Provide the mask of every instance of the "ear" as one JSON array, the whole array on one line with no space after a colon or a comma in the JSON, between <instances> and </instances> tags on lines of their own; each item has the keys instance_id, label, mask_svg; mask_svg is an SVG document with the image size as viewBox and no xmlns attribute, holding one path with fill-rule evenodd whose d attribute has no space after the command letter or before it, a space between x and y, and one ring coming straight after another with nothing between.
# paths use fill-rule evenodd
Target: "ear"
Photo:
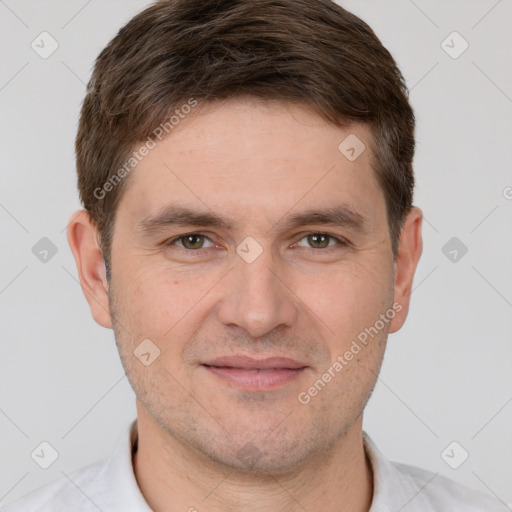
<instances>
[{"instance_id":1,"label":"ear","mask_svg":"<svg viewBox=\"0 0 512 512\"><path fill-rule=\"evenodd\" d=\"M422 222L422 213L420 209L413 207L407 216L404 222L400 237L397 257L394 263L394 303L397 304L396 311L397 313L390 324L390 333L398 331L404 323L408 313L413 280L417 265L422 252L422 236L421 232Z\"/></svg>"},{"instance_id":2,"label":"ear","mask_svg":"<svg viewBox=\"0 0 512 512\"><path fill-rule=\"evenodd\" d=\"M82 290L89 304L93 318L97 323L106 328L112 328L108 297L108 283L106 277L106 271L102 253L99 243L99 234L87 211L80 210L73 215L68 225L67 234L68 241L76 263Z\"/></svg>"}]
</instances>

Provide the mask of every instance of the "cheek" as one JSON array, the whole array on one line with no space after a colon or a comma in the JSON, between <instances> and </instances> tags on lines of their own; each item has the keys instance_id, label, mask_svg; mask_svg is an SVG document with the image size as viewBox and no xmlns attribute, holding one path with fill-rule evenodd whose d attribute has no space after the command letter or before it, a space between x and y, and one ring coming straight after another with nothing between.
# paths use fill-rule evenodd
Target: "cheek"
<instances>
[{"instance_id":1,"label":"cheek","mask_svg":"<svg viewBox=\"0 0 512 512\"><path fill-rule=\"evenodd\" d=\"M343 344L355 337L366 328L374 324L381 314L385 312L392 304L393 292L393 284L391 268L387 269L383 266L349 264L341 268L328 270L324 275L303 282L299 297L306 297L305 303L317 317L321 319L328 335Z\"/></svg>"},{"instance_id":2,"label":"cheek","mask_svg":"<svg viewBox=\"0 0 512 512\"><path fill-rule=\"evenodd\" d=\"M132 332L148 337L157 336L162 324L166 324L167 329L171 328L174 322L174 313L178 315L175 302L178 295L177 283L171 279L167 279L159 272L147 265L133 266L126 267L122 278L113 282L113 291L116 297L117 313L120 319L124 319L130 323Z\"/></svg>"},{"instance_id":3,"label":"cheek","mask_svg":"<svg viewBox=\"0 0 512 512\"><path fill-rule=\"evenodd\" d=\"M180 341L189 339L199 329L201 322L199 318L208 302L207 294L219 279L217 275L204 274L201 278L181 272L173 267L134 261L125 267L125 275L130 277L115 282L116 312L120 321L126 323L134 339L139 340L149 338L166 351L181 350Z\"/></svg>"}]
</instances>

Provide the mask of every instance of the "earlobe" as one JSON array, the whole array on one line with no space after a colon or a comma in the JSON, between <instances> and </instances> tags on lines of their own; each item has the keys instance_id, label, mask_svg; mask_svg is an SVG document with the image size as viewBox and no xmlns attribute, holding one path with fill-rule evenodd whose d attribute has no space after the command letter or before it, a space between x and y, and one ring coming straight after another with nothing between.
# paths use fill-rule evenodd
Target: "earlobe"
<instances>
[{"instance_id":1,"label":"earlobe","mask_svg":"<svg viewBox=\"0 0 512 512\"><path fill-rule=\"evenodd\" d=\"M394 303L400 304L402 308L392 321L390 327L389 333L398 331L404 323L408 313L413 280L417 265L422 252L422 236L421 232L422 222L422 213L419 208L413 207L405 219L402 229L399 244L398 252L394 266Z\"/></svg>"},{"instance_id":2,"label":"earlobe","mask_svg":"<svg viewBox=\"0 0 512 512\"><path fill-rule=\"evenodd\" d=\"M108 286L103 256L99 242L98 230L91 220L87 211L80 210L73 215L69 223L67 231L67 238L76 263L82 290L89 304L93 318L97 323L106 328L112 328L112 323L109 309Z\"/></svg>"}]
</instances>

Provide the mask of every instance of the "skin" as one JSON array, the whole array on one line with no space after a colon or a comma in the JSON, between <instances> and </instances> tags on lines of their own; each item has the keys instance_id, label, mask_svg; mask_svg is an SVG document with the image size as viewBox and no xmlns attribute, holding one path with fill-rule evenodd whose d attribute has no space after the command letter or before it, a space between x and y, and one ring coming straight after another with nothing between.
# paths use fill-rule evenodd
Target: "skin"
<instances>
[{"instance_id":1,"label":"skin","mask_svg":"<svg viewBox=\"0 0 512 512\"><path fill-rule=\"evenodd\" d=\"M97 232L85 211L78 212L69 223L68 239L76 260L82 287L96 322L107 328L113 328L123 364L137 396L138 450L134 459L135 476L149 505L156 511L296 511L311 510L364 512L370 509L373 492L372 472L362 444L362 414L377 379L389 332L398 331L406 318L414 272L421 253L421 212L414 207L404 222L397 258L393 259L384 196L370 165L371 136L366 126L335 127L325 122L310 107L242 98L199 106L142 160L132 173L117 211L111 257L112 277L107 283ZM217 357L239 354L260 358L278 356L293 358L308 367L295 379L271 390L245 390L210 373L200 364ZM357 335L374 324L395 303L402 308L307 405L299 402L298 394L308 390L349 347ZM225 217L232 226L167 225L143 234L140 224L172 203ZM289 228L284 222L293 214L340 205L356 213L363 219L363 226L306 224ZM352 163L339 152L338 145L350 134L355 134L368 148ZM150 338L161 354L145 367L132 353L143 339ZM256 260L249 264L236 253L237 246L250 235L263 250ZM207 238L195 238L192 246L174 238L191 233L203 233ZM336 237L321 240L308 238L312 232Z\"/></svg>"}]
</instances>

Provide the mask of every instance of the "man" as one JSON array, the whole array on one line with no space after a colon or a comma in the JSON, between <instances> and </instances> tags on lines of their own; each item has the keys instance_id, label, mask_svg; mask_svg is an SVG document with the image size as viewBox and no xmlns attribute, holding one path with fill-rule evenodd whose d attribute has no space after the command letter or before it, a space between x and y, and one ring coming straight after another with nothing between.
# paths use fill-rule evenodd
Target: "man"
<instances>
[{"instance_id":1,"label":"man","mask_svg":"<svg viewBox=\"0 0 512 512\"><path fill-rule=\"evenodd\" d=\"M380 512L417 511L502 511L495 500L427 471L387 461L362 429L363 411L376 382L389 334L401 328L407 315L414 272L421 253L421 211L412 206L414 135L414 118L401 74L392 58L366 24L329 0L177 0L156 3L130 21L100 54L84 102L76 144L79 191L85 208L70 219L68 238L93 318L102 326L113 329L123 364L137 397L137 419L110 459L76 472L7 507L5 511L267 511Z\"/></svg>"}]
</instances>

